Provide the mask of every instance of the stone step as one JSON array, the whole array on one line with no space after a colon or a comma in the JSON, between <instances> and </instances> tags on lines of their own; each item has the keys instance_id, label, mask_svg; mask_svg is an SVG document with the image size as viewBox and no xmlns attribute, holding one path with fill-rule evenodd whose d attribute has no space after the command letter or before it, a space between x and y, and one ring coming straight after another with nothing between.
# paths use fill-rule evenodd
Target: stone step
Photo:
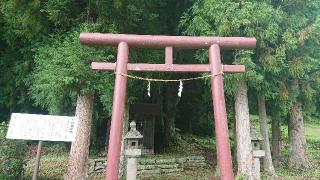
<instances>
[{"instance_id":1,"label":"stone step","mask_svg":"<svg viewBox=\"0 0 320 180\"><path fill-rule=\"evenodd\" d=\"M188 159L186 160L204 160L206 159L202 156L191 156L186 158Z\"/></svg>"},{"instance_id":2,"label":"stone step","mask_svg":"<svg viewBox=\"0 0 320 180\"><path fill-rule=\"evenodd\" d=\"M200 156L188 156L190 157L186 157L167 159L160 159L143 157L138 159L138 170L139 174L147 173L151 174L154 173L158 173L162 172L167 173L179 171L183 171L185 169L190 168L194 168L208 166L206 162L204 157ZM101 172L105 171L105 166L106 162L105 158L100 158L98 159L90 159L88 165L88 172L90 173L97 172Z\"/></svg>"},{"instance_id":3,"label":"stone step","mask_svg":"<svg viewBox=\"0 0 320 180\"><path fill-rule=\"evenodd\" d=\"M183 168L175 168L173 169L161 169L161 173L167 173L180 172L184 170Z\"/></svg>"},{"instance_id":4,"label":"stone step","mask_svg":"<svg viewBox=\"0 0 320 180\"><path fill-rule=\"evenodd\" d=\"M188 159L186 158L180 158L176 159L177 164L178 163L182 163L180 164L187 162Z\"/></svg>"},{"instance_id":5,"label":"stone step","mask_svg":"<svg viewBox=\"0 0 320 180\"><path fill-rule=\"evenodd\" d=\"M200 167L209 166L204 162L202 163L185 163L184 166L189 168L190 167Z\"/></svg>"},{"instance_id":6,"label":"stone step","mask_svg":"<svg viewBox=\"0 0 320 180\"><path fill-rule=\"evenodd\" d=\"M160 164L162 165L158 165L156 166L162 169L172 169L177 168L181 165L177 164Z\"/></svg>"},{"instance_id":7,"label":"stone step","mask_svg":"<svg viewBox=\"0 0 320 180\"><path fill-rule=\"evenodd\" d=\"M188 160L187 163L200 163L205 162L205 160Z\"/></svg>"},{"instance_id":8,"label":"stone step","mask_svg":"<svg viewBox=\"0 0 320 180\"><path fill-rule=\"evenodd\" d=\"M158 167L157 169L147 170L145 170L137 171L138 176L140 174L156 174L161 173L161 171Z\"/></svg>"},{"instance_id":9,"label":"stone step","mask_svg":"<svg viewBox=\"0 0 320 180\"><path fill-rule=\"evenodd\" d=\"M156 159L149 159L145 158L142 158L138 159L138 164L141 165L146 165L155 164L156 163Z\"/></svg>"},{"instance_id":10,"label":"stone step","mask_svg":"<svg viewBox=\"0 0 320 180\"><path fill-rule=\"evenodd\" d=\"M158 159L156 160L156 164L171 164L176 163L176 159L172 158L174 159Z\"/></svg>"},{"instance_id":11,"label":"stone step","mask_svg":"<svg viewBox=\"0 0 320 180\"><path fill-rule=\"evenodd\" d=\"M157 165L138 165L137 169L140 170L149 170L157 168Z\"/></svg>"}]
</instances>

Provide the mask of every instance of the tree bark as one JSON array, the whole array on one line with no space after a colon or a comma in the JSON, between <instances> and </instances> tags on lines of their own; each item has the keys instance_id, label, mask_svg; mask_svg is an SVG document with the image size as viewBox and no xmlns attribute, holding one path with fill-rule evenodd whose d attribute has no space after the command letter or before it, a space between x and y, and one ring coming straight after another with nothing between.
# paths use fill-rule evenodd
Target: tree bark
<instances>
[{"instance_id":1,"label":"tree bark","mask_svg":"<svg viewBox=\"0 0 320 180\"><path fill-rule=\"evenodd\" d=\"M175 84L170 84L167 84L164 91L164 109L165 113L164 118L164 143L167 147L169 145L170 139L172 136L174 132L174 116L176 105L175 101L176 97L176 89L177 91Z\"/></svg>"},{"instance_id":2,"label":"tree bark","mask_svg":"<svg viewBox=\"0 0 320 180\"><path fill-rule=\"evenodd\" d=\"M122 135L121 146L120 161L119 178L120 180L122 176L125 176L126 170L127 159L125 157L125 150L127 146L126 142L124 138L128 131L129 127L129 113L130 105L127 103L125 111L123 127Z\"/></svg>"},{"instance_id":3,"label":"tree bark","mask_svg":"<svg viewBox=\"0 0 320 180\"><path fill-rule=\"evenodd\" d=\"M302 111L302 103L298 100L296 100L291 110L290 109L289 126L289 139L290 143L289 162L289 166L293 168L302 168L307 166L307 159L305 150L306 142L305 134L304 129L304 121ZM298 92L299 92L299 83L296 79L292 84L292 90Z\"/></svg>"},{"instance_id":4,"label":"tree bark","mask_svg":"<svg viewBox=\"0 0 320 180\"><path fill-rule=\"evenodd\" d=\"M280 162L281 154L280 156L281 142L281 138L280 121L280 113L278 112L276 112L275 115L272 120L272 152L273 162L275 166L278 166Z\"/></svg>"},{"instance_id":5,"label":"tree bark","mask_svg":"<svg viewBox=\"0 0 320 180\"><path fill-rule=\"evenodd\" d=\"M232 154L232 160L233 162L237 162L237 131L236 127L237 127L236 115L235 108L233 110L234 112L233 117L234 115L233 119L234 117L233 126L233 134L234 142L235 146L231 147L232 149L231 148L232 152L231 150ZM232 104L234 103L235 105L235 102L232 102ZM235 101L235 96L234 99Z\"/></svg>"},{"instance_id":6,"label":"tree bark","mask_svg":"<svg viewBox=\"0 0 320 180\"><path fill-rule=\"evenodd\" d=\"M85 93L78 95L77 99L76 114L78 118L78 126L75 141L72 142L69 158L67 172L64 179L73 179L78 180L87 179L87 163L89 151L90 139L90 134L92 119L93 105L94 97L93 93Z\"/></svg>"},{"instance_id":7,"label":"tree bark","mask_svg":"<svg viewBox=\"0 0 320 180\"><path fill-rule=\"evenodd\" d=\"M111 121L110 117L107 121L107 129L106 133L105 148L105 155L107 158L108 150L109 143L110 131L111 125Z\"/></svg>"},{"instance_id":8,"label":"tree bark","mask_svg":"<svg viewBox=\"0 0 320 180\"><path fill-rule=\"evenodd\" d=\"M272 175L275 175L275 172L272 160L272 158L270 149L269 136L267 122L267 117L265 103L265 96L263 95L258 95L258 105L259 111L260 129L261 133L264 139L263 145L264 151L265 149L264 164L264 170Z\"/></svg>"},{"instance_id":9,"label":"tree bark","mask_svg":"<svg viewBox=\"0 0 320 180\"><path fill-rule=\"evenodd\" d=\"M247 179L253 179L252 170L253 172L253 166L252 168L253 162L252 149L250 131L250 127L249 112L247 92L248 90L246 81L242 81L238 82L238 88L234 98L235 100L235 114L236 128L237 156L238 170L238 174L243 174L245 175Z\"/></svg>"}]
</instances>

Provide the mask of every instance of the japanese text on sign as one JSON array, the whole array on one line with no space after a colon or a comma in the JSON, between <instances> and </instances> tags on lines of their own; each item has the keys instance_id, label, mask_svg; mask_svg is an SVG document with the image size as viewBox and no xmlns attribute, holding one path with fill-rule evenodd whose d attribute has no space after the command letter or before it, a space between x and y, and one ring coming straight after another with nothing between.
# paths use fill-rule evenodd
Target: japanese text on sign
<instances>
[{"instance_id":1,"label":"japanese text on sign","mask_svg":"<svg viewBox=\"0 0 320 180\"><path fill-rule=\"evenodd\" d=\"M42 115L32 114L12 113L8 130L6 138L11 139L37 140L50 141L62 141L69 142L74 140L76 135L76 131L78 123L78 119L75 117L64 116L60 116Z\"/></svg>"}]
</instances>

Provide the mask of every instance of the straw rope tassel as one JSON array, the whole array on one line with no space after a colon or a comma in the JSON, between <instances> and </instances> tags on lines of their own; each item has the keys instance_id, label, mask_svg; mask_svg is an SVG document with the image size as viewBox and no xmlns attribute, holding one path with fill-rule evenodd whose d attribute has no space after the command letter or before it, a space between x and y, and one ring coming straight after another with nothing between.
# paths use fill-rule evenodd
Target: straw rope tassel
<instances>
[{"instance_id":1,"label":"straw rope tassel","mask_svg":"<svg viewBox=\"0 0 320 180\"><path fill-rule=\"evenodd\" d=\"M183 84L182 80L180 80L179 87L178 96L181 97L182 92L183 88Z\"/></svg>"},{"instance_id":2,"label":"straw rope tassel","mask_svg":"<svg viewBox=\"0 0 320 180\"><path fill-rule=\"evenodd\" d=\"M148 81L147 92L147 94L150 98L151 96L150 92L151 90L151 83L152 82Z\"/></svg>"}]
</instances>

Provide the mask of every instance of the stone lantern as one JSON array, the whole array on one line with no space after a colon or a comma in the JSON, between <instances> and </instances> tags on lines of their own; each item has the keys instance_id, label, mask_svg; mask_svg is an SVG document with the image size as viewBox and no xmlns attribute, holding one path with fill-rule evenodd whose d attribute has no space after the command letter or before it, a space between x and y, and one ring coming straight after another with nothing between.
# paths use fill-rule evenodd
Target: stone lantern
<instances>
[{"instance_id":1,"label":"stone lantern","mask_svg":"<svg viewBox=\"0 0 320 180\"><path fill-rule=\"evenodd\" d=\"M255 128L251 127L251 133L250 131L251 137L252 148L253 154L253 173L254 179L261 179L260 176L260 158L264 157L265 153L266 152L259 147L261 147L260 145L263 140L264 140L261 134L256 131Z\"/></svg>"},{"instance_id":2,"label":"stone lantern","mask_svg":"<svg viewBox=\"0 0 320 180\"><path fill-rule=\"evenodd\" d=\"M127 143L127 148L125 152L125 153L127 157L127 174L126 179L129 180L136 180L137 168L137 159L140 155L141 157L141 149L139 149L139 140L143 138L143 137L140 133L136 128L136 124L133 120L130 124L130 129L124 138L126 139Z\"/></svg>"}]
</instances>

